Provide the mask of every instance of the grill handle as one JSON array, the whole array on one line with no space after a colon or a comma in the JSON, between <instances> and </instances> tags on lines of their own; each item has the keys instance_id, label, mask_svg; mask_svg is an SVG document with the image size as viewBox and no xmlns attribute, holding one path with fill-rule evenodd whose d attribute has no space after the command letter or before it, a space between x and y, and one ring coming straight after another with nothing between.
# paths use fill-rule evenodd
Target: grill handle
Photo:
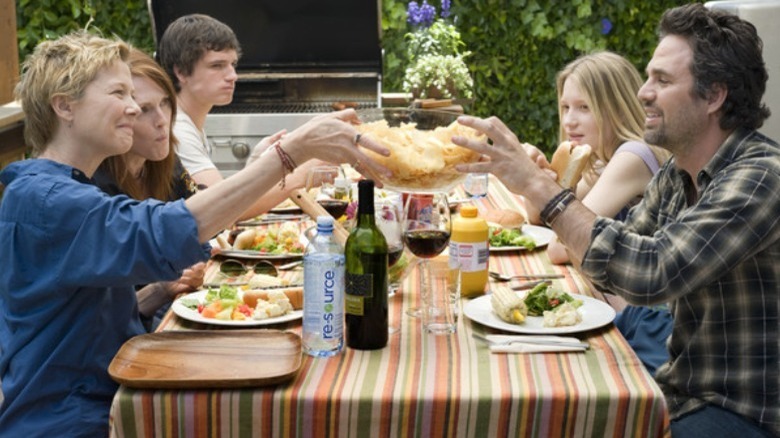
<instances>
[{"instance_id":1,"label":"grill handle","mask_svg":"<svg viewBox=\"0 0 780 438\"><path fill-rule=\"evenodd\" d=\"M295 204L299 206L304 213L308 214L311 218L316 220L317 216L324 215L328 215L330 214L303 189L296 189L291 194L290 198ZM340 222L334 220L334 229L333 234L334 238L339 244L344 245L349 233Z\"/></svg>"}]
</instances>

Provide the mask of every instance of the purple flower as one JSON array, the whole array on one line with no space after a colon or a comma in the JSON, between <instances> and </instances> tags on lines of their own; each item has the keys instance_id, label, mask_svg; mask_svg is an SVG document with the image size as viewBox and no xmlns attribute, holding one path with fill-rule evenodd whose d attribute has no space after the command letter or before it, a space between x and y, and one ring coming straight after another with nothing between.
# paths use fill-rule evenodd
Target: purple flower
<instances>
[{"instance_id":1,"label":"purple flower","mask_svg":"<svg viewBox=\"0 0 780 438\"><path fill-rule=\"evenodd\" d=\"M436 16L436 12L434 7L427 3L427 0L423 0L423 2L419 9L420 13L420 24L426 27L430 26L433 22Z\"/></svg>"},{"instance_id":2,"label":"purple flower","mask_svg":"<svg viewBox=\"0 0 780 438\"><path fill-rule=\"evenodd\" d=\"M411 1L408 5L407 10L407 22L414 27L428 27L433 23L436 13L434 7L427 3L427 0L423 0L421 5L415 1Z\"/></svg>"},{"instance_id":3,"label":"purple flower","mask_svg":"<svg viewBox=\"0 0 780 438\"><path fill-rule=\"evenodd\" d=\"M407 7L407 22L413 26L418 26L420 23L420 7L416 1L410 1Z\"/></svg>"},{"instance_id":4,"label":"purple flower","mask_svg":"<svg viewBox=\"0 0 780 438\"><path fill-rule=\"evenodd\" d=\"M604 36L605 35L609 34L611 31L613 26L611 21L607 18L602 18L601 22L602 28L601 32Z\"/></svg>"},{"instance_id":5,"label":"purple flower","mask_svg":"<svg viewBox=\"0 0 780 438\"><path fill-rule=\"evenodd\" d=\"M441 12L440 16L443 18L447 18L450 14L451 0L442 0L441 5Z\"/></svg>"}]
</instances>

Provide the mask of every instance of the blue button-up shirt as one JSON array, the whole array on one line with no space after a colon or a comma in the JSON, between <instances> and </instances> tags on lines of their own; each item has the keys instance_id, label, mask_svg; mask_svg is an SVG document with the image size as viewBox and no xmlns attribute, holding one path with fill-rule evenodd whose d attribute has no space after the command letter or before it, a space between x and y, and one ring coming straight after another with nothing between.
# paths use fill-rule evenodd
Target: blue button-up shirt
<instances>
[{"instance_id":1,"label":"blue button-up shirt","mask_svg":"<svg viewBox=\"0 0 780 438\"><path fill-rule=\"evenodd\" d=\"M164 203L152 200L140 202L122 196L110 197L95 186L79 170L41 158L11 163L0 175L0 181L6 186L0 206L0 371L4 399L0 412L0 436L27 436L45 433L54 436L107 436L110 404L117 387L107 371L110 362L122 344L133 336L144 333L139 317L134 285L178 278L183 269L208 257L208 247L199 243L196 222L182 201Z\"/></svg>"}]
</instances>

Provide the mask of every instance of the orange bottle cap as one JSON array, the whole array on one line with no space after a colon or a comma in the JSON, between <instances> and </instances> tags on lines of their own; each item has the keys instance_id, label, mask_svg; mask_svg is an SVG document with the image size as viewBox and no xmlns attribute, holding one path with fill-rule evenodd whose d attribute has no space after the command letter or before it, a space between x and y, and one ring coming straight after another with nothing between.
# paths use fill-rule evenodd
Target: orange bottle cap
<instances>
[{"instance_id":1,"label":"orange bottle cap","mask_svg":"<svg viewBox=\"0 0 780 438\"><path fill-rule=\"evenodd\" d=\"M478 210L476 206L472 205L462 205L459 210L461 217L468 218L476 218L478 213Z\"/></svg>"}]
</instances>

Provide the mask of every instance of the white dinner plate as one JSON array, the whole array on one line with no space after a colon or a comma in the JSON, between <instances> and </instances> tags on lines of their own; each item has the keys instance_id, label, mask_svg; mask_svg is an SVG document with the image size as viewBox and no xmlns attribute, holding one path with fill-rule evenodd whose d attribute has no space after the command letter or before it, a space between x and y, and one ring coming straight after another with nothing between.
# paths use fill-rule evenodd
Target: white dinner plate
<instances>
[{"instance_id":1,"label":"white dinner plate","mask_svg":"<svg viewBox=\"0 0 780 438\"><path fill-rule=\"evenodd\" d=\"M221 250L219 254L226 257L243 259L264 260L291 260L303 258L303 253L272 254L264 253L253 250L241 250L232 249L228 250Z\"/></svg>"},{"instance_id":2,"label":"white dinner plate","mask_svg":"<svg viewBox=\"0 0 780 438\"><path fill-rule=\"evenodd\" d=\"M524 324L511 324L503 321L493 312L491 304L491 295L487 294L467 302L463 307L464 315L473 321L489 327L510 332L529 334L560 334L581 332L605 326L613 321L616 314L614 309L607 303L591 297L574 294L570 294L573 298L582 300L583 304L577 309L582 316L582 320L578 325L561 327L543 327L543 316L528 316Z\"/></svg>"},{"instance_id":3,"label":"white dinner plate","mask_svg":"<svg viewBox=\"0 0 780 438\"><path fill-rule=\"evenodd\" d=\"M269 210L269 213L278 214L287 214L291 215L302 214L302 209L297 206L283 206L279 207L276 207Z\"/></svg>"},{"instance_id":4,"label":"white dinner plate","mask_svg":"<svg viewBox=\"0 0 780 438\"><path fill-rule=\"evenodd\" d=\"M250 319L244 320L220 320L212 318L205 318L195 309L188 308L181 303L181 300L187 300L196 299L202 303L205 301L205 296L208 290L201 290L179 298L173 302L172 307L173 312L180 317L190 321L201 323L216 325L242 327L257 326L268 325L293 321L302 318L302 310L294 310L287 314L278 317L259 320Z\"/></svg>"},{"instance_id":5,"label":"white dinner plate","mask_svg":"<svg viewBox=\"0 0 780 438\"><path fill-rule=\"evenodd\" d=\"M532 237L536 244L537 249L547 246L555 236L555 233L550 229L545 227L527 224L522 226L522 234ZM523 250L528 250L523 246L490 246L490 252L507 252Z\"/></svg>"}]
</instances>

